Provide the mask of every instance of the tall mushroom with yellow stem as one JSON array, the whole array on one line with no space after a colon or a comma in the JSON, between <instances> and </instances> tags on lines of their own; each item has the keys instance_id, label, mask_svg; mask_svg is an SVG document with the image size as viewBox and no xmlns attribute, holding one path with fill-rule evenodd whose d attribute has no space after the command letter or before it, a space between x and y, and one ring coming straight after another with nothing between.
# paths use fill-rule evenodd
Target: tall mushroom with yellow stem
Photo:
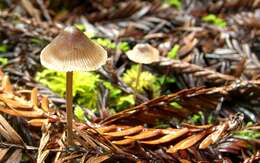
<instances>
[{"instance_id":1,"label":"tall mushroom with yellow stem","mask_svg":"<svg viewBox=\"0 0 260 163\"><path fill-rule=\"evenodd\" d=\"M68 145L73 145L73 134L72 127L73 111L72 106L73 100L72 102L73 97L72 93L73 75L73 71L91 71L95 70L99 68L106 63L107 57L107 52L99 45L88 38L79 30L75 27L66 27L54 40L43 49L40 56L41 64L47 68L66 72L66 101L67 123L67 139Z\"/></svg>"},{"instance_id":2,"label":"tall mushroom with yellow stem","mask_svg":"<svg viewBox=\"0 0 260 163\"><path fill-rule=\"evenodd\" d=\"M130 60L134 62L139 64L138 74L137 75L134 91L134 96L136 99L137 90L139 82L140 76L142 69L142 64L149 64L160 61L159 60L159 51L155 48L152 46L148 44L137 44L133 49L127 52L126 53L126 54Z\"/></svg>"}]
</instances>

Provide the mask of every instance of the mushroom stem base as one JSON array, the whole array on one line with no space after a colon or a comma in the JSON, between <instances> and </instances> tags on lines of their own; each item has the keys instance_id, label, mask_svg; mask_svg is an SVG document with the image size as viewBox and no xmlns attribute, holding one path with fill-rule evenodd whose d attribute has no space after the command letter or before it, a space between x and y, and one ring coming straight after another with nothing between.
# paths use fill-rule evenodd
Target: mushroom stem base
<instances>
[{"instance_id":1,"label":"mushroom stem base","mask_svg":"<svg viewBox=\"0 0 260 163\"><path fill-rule=\"evenodd\" d=\"M73 109L72 107L73 103L72 99L73 100L72 92L73 76L73 72L67 72L66 75L66 104L67 120L67 142L69 146L73 145L73 132L72 127L73 113Z\"/></svg>"}]
</instances>

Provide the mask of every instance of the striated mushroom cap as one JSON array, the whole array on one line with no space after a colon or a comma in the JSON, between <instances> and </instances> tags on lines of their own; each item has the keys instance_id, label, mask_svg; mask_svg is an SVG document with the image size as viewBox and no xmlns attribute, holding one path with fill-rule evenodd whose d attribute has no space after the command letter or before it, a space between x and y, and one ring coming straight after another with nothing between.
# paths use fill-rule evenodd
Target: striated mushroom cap
<instances>
[{"instance_id":1,"label":"striated mushroom cap","mask_svg":"<svg viewBox=\"0 0 260 163\"><path fill-rule=\"evenodd\" d=\"M130 60L137 63L148 64L159 61L159 51L155 48L148 44L137 44L133 49L127 52L126 53L126 54Z\"/></svg>"},{"instance_id":2,"label":"striated mushroom cap","mask_svg":"<svg viewBox=\"0 0 260 163\"><path fill-rule=\"evenodd\" d=\"M64 72L73 71L90 71L95 70L99 68L106 63L107 58L107 54L106 50L96 43L92 41L83 34L80 30L75 27L66 27L56 38L41 51L40 59L42 65L50 69L53 69L59 71L66 71Z\"/></svg>"}]
</instances>

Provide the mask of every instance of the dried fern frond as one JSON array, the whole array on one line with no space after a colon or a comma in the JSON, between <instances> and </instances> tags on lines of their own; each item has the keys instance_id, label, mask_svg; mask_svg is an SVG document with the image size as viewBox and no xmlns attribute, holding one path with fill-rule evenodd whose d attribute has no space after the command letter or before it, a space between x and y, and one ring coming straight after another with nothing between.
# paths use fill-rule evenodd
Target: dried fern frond
<instances>
[{"instance_id":1,"label":"dried fern frond","mask_svg":"<svg viewBox=\"0 0 260 163\"><path fill-rule=\"evenodd\" d=\"M260 82L259 80L251 81L242 81L238 80L233 82L228 85L220 87L206 88L194 88L180 91L176 93L162 96L146 102L140 105L127 109L112 116L102 121L102 124L109 124L113 123L117 121L125 121L129 120L130 122L141 123L141 124L146 123L150 124L154 122L156 118L162 118L166 119L173 116L180 119L185 117L189 115L194 112L201 110L215 110L221 98L228 98L233 95L239 96L239 93L242 97L244 93L248 95L248 93L252 91L256 93L259 90ZM175 106L170 106L171 102L177 102L181 107L181 109L176 109ZM255 96L251 98L258 97L259 96L255 95Z\"/></svg>"},{"instance_id":2,"label":"dried fern frond","mask_svg":"<svg viewBox=\"0 0 260 163\"><path fill-rule=\"evenodd\" d=\"M98 127L97 130L99 133L108 139L114 144L121 147L125 152L131 153L136 155L140 159L144 159L151 160L152 155L147 155L136 152L142 149L148 152L150 147L154 151L159 148L168 156L170 160L178 159L180 157L175 155L179 151L188 150L194 148L201 150L207 150L211 146L216 146L218 142L223 140L233 132L240 129L243 121L243 114L238 114L233 116L229 119L218 125L214 126L210 125L206 126L193 126L185 125L188 127L183 127L179 129L173 128L162 129L146 128L142 126L136 126L118 125L114 124L107 126ZM161 158L152 158L156 160ZM139 150L135 151L137 147ZM145 156L147 158L141 158Z\"/></svg>"}]
</instances>

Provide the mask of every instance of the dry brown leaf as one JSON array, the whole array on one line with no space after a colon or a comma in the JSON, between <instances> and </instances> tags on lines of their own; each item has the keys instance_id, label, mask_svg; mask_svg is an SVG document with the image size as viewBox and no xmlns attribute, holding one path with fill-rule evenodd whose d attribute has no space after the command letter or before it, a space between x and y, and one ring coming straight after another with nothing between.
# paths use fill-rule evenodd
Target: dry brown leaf
<instances>
[{"instance_id":1,"label":"dry brown leaf","mask_svg":"<svg viewBox=\"0 0 260 163\"><path fill-rule=\"evenodd\" d=\"M96 129L99 133L103 133L115 130L117 127L116 125L109 125L111 126L106 126L100 127Z\"/></svg>"},{"instance_id":2,"label":"dry brown leaf","mask_svg":"<svg viewBox=\"0 0 260 163\"><path fill-rule=\"evenodd\" d=\"M15 108L18 108L24 110L30 110L32 109L32 105L26 101L25 101L21 99L17 99L16 97L16 100L8 99L10 98L6 97L2 94L0 96L0 100L4 102L7 106Z\"/></svg>"},{"instance_id":3,"label":"dry brown leaf","mask_svg":"<svg viewBox=\"0 0 260 163\"><path fill-rule=\"evenodd\" d=\"M36 118L46 117L43 111L38 110L36 111L21 111L13 109L13 110L6 108L4 108L0 107L0 111L8 114L11 115L19 117L22 116L20 117Z\"/></svg>"},{"instance_id":4,"label":"dry brown leaf","mask_svg":"<svg viewBox=\"0 0 260 163\"><path fill-rule=\"evenodd\" d=\"M209 128L213 126L212 124L202 125L194 125L186 123L182 123L183 126L190 128L201 129L205 129Z\"/></svg>"},{"instance_id":5,"label":"dry brown leaf","mask_svg":"<svg viewBox=\"0 0 260 163\"><path fill-rule=\"evenodd\" d=\"M104 135L116 137L119 137L131 135L139 132L142 130L143 130L143 126L139 125L139 126L134 127L120 131L107 133L104 133Z\"/></svg>"},{"instance_id":6,"label":"dry brown leaf","mask_svg":"<svg viewBox=\"0 0 260 163\"><path fill-rule=\"evenodd\" d=\"M7 163L20 163L22 158L22 150L20 149L16 149L8 159L6 162Z\"/></svg>"},{"instance_id":7,"label":"dry brown leaf","mask_svg":"<svg viewBox=\"0 0 260 163\"><path fill-rule=\"evenodd\" d=\"M125 145L133 143L131 142L135 142L135 140L134 139L124 139L122 140L112 141L113 144L120 145Z\"/></svg>"},{"instance_id":8,"label":"dry brown leaf","mask_svg":"<svg viewBox=\"0 0 260 163\"><path fill-rule=\"evenodd\" d=\"M2 133L0 134L5 133L8 135L4 135L2 136L6 136L8 137L4 137L12 143L19 144L24 144L22 139L19 135L12 127L5 119L0 113L0 123L1 131L5 130L3 131L5 132L0 132Z\"/></svg>"},{"instance_id":9,"label":"dry brown leaf","mask_svg":"<svg viewBox=\"0 0 260 163\"><path fill-rule=\"evenodd\" d=\"M94 143L96 142L93 142L92 138L85 132L80 130L76 127L73 127L79 135L80 136L84 139L85 142L81 141L81 145L86 146L84 147L92 146L90 147L95 148L98 146ZM81 139L78 139L79 142ZM75 137L78 138L78 136Z\"/></svg>"},{"instance_id":10,"label":"dry brown leaf","mask_svg":"<svg viewBox=\"0 0 260 163\"><path fill-rule=\"evenodd\" d=\"M158 135L162 133L160 129L154 129L150 130L147 130L140 133L136 135L132 136L125 136L125 138L133 139L137 140L141 140L153 137Z\"/></svg>"},{"instance_id":11,"label":"dry brown leaf","mask_svg":"<svg viewBox=\"0 0 260 163\"><path fill-rule=\"evenodd\" d=\"M5 75L2 80L2 88L4 92L11 94L13 94L13 88L10 81L9 76Z\"/></svg>"},{"instance_id":12,"label":"dry brown leaf","mask_svg":"<svg viewBox=\"0 0 260 163\"><path fill-rule=\"evenodd\" d=\"M37 163L41 163L44 162L44 161L47 157L50 151L48 150L44 150L47 145L48 141L49 143L50 136L49 129L51 126L51 124L47 124L45 129L40 140L40 144L38 148Z\"/></svg>"},{"instance_id":13,"label":"dry brown leaf","mask_svg":"<svg viewBox=\"0 0 260 163\"><path fill-rule=\"evenodd\" d=\"M179 159L180 163L191 163L191 161L184 159Z\"/></svg>"},{"instance_id":14,"label":"dry brown leaf","mask_svg":"<svg viewBox=\"0 0 260 163\"><path fill-rule=\"evenodd\" d=\"M199 149L203 149L208 148L208 146L215 143L220 137L227 127L226 124L221 125L216 131L215 131L209 135L200 143L199 148Z\"/></svg>"},{"instance_id":15,"label":"dry brown leaf","mask_svg":"<svg viewBox=\"0 0 260 163\"><path fill-rule=\"evenodd\" d=\"M85 163L86 162L87 154L84 154L80 160L80 163Z\"/></svg>"},{"instance_id":16,"label":"dry brown leaf","mask_svg":"<svg viewBox=\"0 0 260 163\"><path fill-rule=\"evenodd\" d=\"M140 141L140 143L146 144L157 145L155 144L160 144L164 143L169 142L185 134L189 131L188 128L184 128L182 129L178 129L174 132L173 132L170 134L164 136L158 139L154 140L144 141Z\"/></svg>"},{"instance_id":17,"label":"dry brown leaf","mask_svg":"<svg viewBox=\"0 0 260 163\"><path fill-rule=\"evenodd\" d=\"M27 123L32 126L37 127L42 127L42 125L46 124L48 121L48 119L31 119L33 120L29 120Z\"/></svg>"},{"instance_id":18,"label":"dry brown leaf","mask_svg":"<svg viewBox=\"0 0 260 163\"><path fill-rule=\"evenodd\" d=\"M43 110L44 111L48 113L49 112L51 112L49 108L49 101L48 96L43 96L41 102L41 107Z\"/></svg>"},{"instance_id":19,"label":"dry brown leaf","mask_svg":"<svg viewBox=\"0 0 260 163\"><path fill-rule=\"evenodd\" d=\"M11 136L10 138L8 131L7 133L6 128L5 130L1 124L0 126L0 130L1 136L3 136L8 142L12 142Z\"/></svg>"},{"instance_id":20,"label":"dry brown leaf","mask_svg":"<svg viewBox=\"0 0 260 163\"><path fill-rule=\"evenodd\" d=\"M33 107L37 107L38 105L38 89L37 88L33 88L31 94L31 102L33 106Z\"/></svg>"},{"instance_id":21,"label":"dry brown leaf","mask_svg":"<svg viewBox=\"0 0 260 163\"><path fill-rule=\"evenodd\" d=\"M110 156L108 155L103 155L99 156L93 156L88 159L86 163L100 163L110 158Z\"/></svg>"},{"instance_id":22,"label":"dry brown leaf","mask_svg":"<svg viewBox=\"0 0 260 163\"><path fill-rule=\"evenodd\" d=\"M172 153L172 154L178 151L178 150L185 149L189 148L190 147L199 141L205 136L207 132L205 131L202 132L194 135L193 135L181 141L175 145L170 147L167 151L168 153Z\"/></svg>"},{"instance_id":23,"label":"dry brown leaf","mask_svg":"<svg viewBox=\"0 0 260 163\"><path fill-rule=\"evenodd\" d=\"M161 132L166 135L171 134L176 134L174 133L180 129L166 128L168 129L161 129Z\"/></svg>"},{"instance_id":24,"label":"dry brown leaf","mask_svg":"<svg viewBox=\"0 0 260 163\"><path fill-rule=\"evenodd\" d=\"M73 160L79 157L83 156L83 154L78 154L75 152L71 153L68 154L70 155L62 158L61 157L61 162L66 162L68 160Z\"/></svg>"},{"instance_id":25,"label":"dry brown leaf","mask_svg":"<svg viewBox=\"0 0 260 163\"><path fill-rule=\"evenodd\" d=\"M37 159L37 163L43 163L49 154L50 152L50 150L46 150L42 152L40 156L38 155Z\"/></svg>"},{"instance_id":26,"label":"dry brown leaf","mask_svg":"<svg viewBox=\"0 0 260 163\"><path fill-rule=\"evenodd\" d=\"M9 149L10 148L0 148L0 160L3 160L4 156L5 156Z\"/></svg>"},{"instance_id":27,"label":"dry brown leaf","mask_svg":"<svg viewBox=\"0 0 260 163\"><path fill-rule=\"evenodd\" d=\"M33 5L31 1L27 0L21 0L22 7L30 14L30 16L34 17L37 21L38 22L40 22L41 21L39 9L38 11Z\"/></svg>"}]
</instances>

